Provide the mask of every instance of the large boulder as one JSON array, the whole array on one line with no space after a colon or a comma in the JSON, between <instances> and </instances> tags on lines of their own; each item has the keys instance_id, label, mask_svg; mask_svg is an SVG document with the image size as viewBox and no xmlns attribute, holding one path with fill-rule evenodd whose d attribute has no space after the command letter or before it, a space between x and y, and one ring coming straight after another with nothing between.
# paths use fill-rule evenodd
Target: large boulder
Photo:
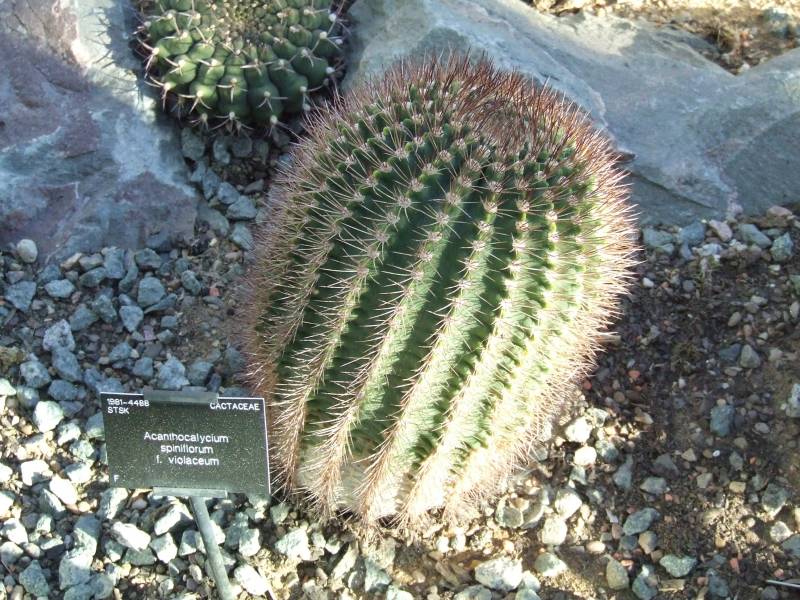
<instances>
[{"instance_id":1,"label":"large boulder","mask_svg":"<svg viewBox=\"0 0 800 600\"><path fill-rule=\"evenodd\" d=\"M795 151L800 134L800 50L794 50L736 77L699 54L703 41L685 32L621 18L578 15L559 18L537 12L520 0L360 0L351 8L352 30L350 65L345 83L348 88L380 72L397 59L454 50L477 56L484 53L502 68L516 69L539 82L547 82L584 108L613 137L619 150L632 159L626 163L642 223L686 223L701 217L720 217L741 207L748 213L759 212L772 205L800 200L800 153Z\"/></svg>"},{"instance_id":2,"label":"large boulder","mask_svg":"<svg viewBox=\"0 0 800 600\"><path fill-rule=\"evenodd\" d=\"M63 257L77 251L94 251L106 245L137 248L150 235L162 230L177 238L191 235L198 201L190 185L174 124L160 112L157 102L137 79L138 61L127 44L133 12L126 0L84 0L66 3L52 0L10 0L0 6L0 150L0 246L27 237L35 239L44 259Z\"/></svg>"}]
</instances>

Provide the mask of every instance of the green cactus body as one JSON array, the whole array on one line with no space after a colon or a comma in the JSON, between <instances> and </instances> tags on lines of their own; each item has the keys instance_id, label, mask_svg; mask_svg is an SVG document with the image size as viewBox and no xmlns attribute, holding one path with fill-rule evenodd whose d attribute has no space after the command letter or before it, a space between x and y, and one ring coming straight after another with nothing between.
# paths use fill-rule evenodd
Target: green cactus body
<instances>
[{"instance_id":1,"label":"green cactus body","mask_svg":"<svg viewBox=\"0 0 800 600\"><path fill-rule=\"evenodd\" d=\"M311 94L322 87L337 68L340 58L337 15L332 11L330 0L224 0L213 2L206 0L157 0L145 8L146 20L140 31L139 39L149 52L148 68L151 79L162 88L165 98L175 100L180 115L194 114L200 123L209 124L217 121L237 126L271 127L285 115L309 109Z\"/></svg>"},{"instance_id":2,"label":"green cactus body","mask_svg":"<svg viewBox=\"0 0 800 600\"><path fill-rule=\"evenodd\" d=\"M445 64L399 65L382 80L355 91L338 106L318 114L310 123L311 138L296 149L293 166L282 174L267 227L263 233L247 323L254 384L271 402L274 455L286 486L306 495L324 513L347 507L369 523L392 514L408 525L418 523L432 507L441 506L454 513L493 491L533 441L546 438L554 417L562 411L573 382L590 367L598 336L624 290L635 237L608 144L577 111L551 92L535 88L517 75L497 73L489 64L454 59Z\"/></svg>"}]
</instances>

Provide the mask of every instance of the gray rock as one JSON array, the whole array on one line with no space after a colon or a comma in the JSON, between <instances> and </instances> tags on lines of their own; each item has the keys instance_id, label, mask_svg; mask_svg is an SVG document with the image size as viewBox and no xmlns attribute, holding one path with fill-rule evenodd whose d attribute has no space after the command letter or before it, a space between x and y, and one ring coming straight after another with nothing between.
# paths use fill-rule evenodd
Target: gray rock
<instances>
[{"instance_id":1,"label":"gray rock","mask_svg":"<svg viewBox=\"0 0 800 600\"><path fill-rule=\"evenodd\" d=\"M148 276L140 280L137 297L137 301L141 308L145 308L155 304L161 300L165 296L166 292L162 283L156 277Z\"/></svg>"},{"instance_id":2,"label":"gray rock","mask_svg":"<svg viewBox=\"0 0 800 600\"><path fill-rule=\"evenodd\" d=\"M585 417L578 417L565 428L564 433L565 436L568 441L582 444L588 441L592 431L592 427Z\"/></svg>"},{"instance_id":3,"label":"gray rock","mask_svg":"<svg viewBox=\"0 0 800 600\"><path fill-rule=\"evenodd\" d=\"M233 185L227 182L222 182L217 191L217 198L223 205L232 205L239 201L242 197Z\"/></svg>"},{"instance_id":4,"label":"gray rock","mask_svg":"<svg viewBox=\"0 0 800 600\"><path fill-rule=\"evenodd\" d=\"M620 466L614 474L612 479L615 485L621 489L625 490L630 489L632 482L633 458L629 456L621 466Z\"/></svg>"},{"instance_id":5,"label":"gray rock","mask_svg":"<svg viewBox=\"0 0 800 600\"><path fill-rule=\"evenodd\" d=\"M35 263L38 257L38 249L36 243L30 239L21 239L16 245L16 252L21 261L28 264Z\"/></svg>"},{"instance_id":6,"label":"gray rock","mask_svg":"<svg viewBox=\"0 0 800 600\"><path fill-rule=\"evenodd\" d=\"M156 562L156 558L152 551L148 548L141 550L128 549L125 553L125 561L135 566L148 566L153 564Z\"/></svg>"},{"instance_id":7,"label":"gray rock","mask_svg":"<svg viewBox=\"0 0 800 600\"><path fill-rule=\"evenodd\" d=\"M773 260L780 263L785 262L791 259L794 253L794 245L789 233L785 233L774 240L770 249Z\"/></svg>"},{"instance_id":8,"label":"gray rock","mask_svg":"<svg viewBox=\"0 0 800 600\"><path fill-rule=\"evenodd\" d=\"M48 485L51 492L62 501L65 505L75 505L78 501L78 492L71 481L57 476L54 476L50 481Z\"/></svg>"},{"instance_id":9,"label":"gray rock","mask_svg":"<svg viewBox=\"0 0 800 600\"><path fill-rule=\"evenodd\" d=\"M674 250L674 239L673 235L667 232L651 228L646 228L642 230L643 238L644 247L659 250L671 255Z\"/></svg>"},{"instance_id":10,"label":"gray rock","mask_svg":"<svg viewBox=\"0 0 800 600\"><path fill-rule=\"evenodd\" d=\"M50 385L47 392L50 397L59 402L68 402L76 400L79 395L79 390L75 385L63 380L55 380Z\"/></svg>"},{"instance_id":11,"label":"gray rock","mask_svg":"<svg viewBox=\"0 0 800 600\"><path fill-rule=\"evenodd\" d=\"M190 236L195 212L195 194L186 180L186 171L172 124L160 113L158 96L137 78L140 62L129 49L130 16L125 5L100 3L58 9L58 26L44 25L38 15L53 11L51 0L34 0L34 4L5 3L0 10L0 53L5 84L0 92L6 125L0 141L0 194L0 245L26 236L37 240L42 257L64 258L78 251L95 251L112 243L124 247L140 247L151 231L169 226L172 231Z\"/></svg>"},{"instance_id":12,"label":"gray rock","mask_svg":"<svg viewBox=\"0 0 800 600\"><path fill-rule=\"evenodd\" d=\"M23 483L28 486L32 486L36 483L46 480L53 475L48 464L40 459L34 459L20 463L20 477Z\"/></svg>"},{"instance_id":13,"label":"gray rock","mask_svg":"<svg viewBox=\"0 0 800 600\"><path fill-rule=\"evenodd\" d=\"M660 559L659 563L671 576L676 578L685 577L697 565L697 560L693 557L668 554Z\"/></svg>"},{"instance_id":14,"label":"gray rock","mask_svg":"<svg viewBox=\"0 0 800 600\"><path fill-rule=\"evenodd\" d=\"M78 382L82 380L83 374L77 359L73 353L66 349L57 348L52 352L52 364L58 374L65 380L73 382Z\"/></svg>"},{"instance_id":15,"label":"gray rock","mask_svg":"<svg viewBox=\"0 0 800 600\"><path fill-rule=\"evenodd\" d=\"M257 597L266 595L271 589L267 579L252 567L248 564L242 564L234 569L234 579L247 593Z\"/></svg>"},{"instance_id":16,"label":"gray rock","mask_svg":"<svg viewBox=\"0 0 800 600\"><path fill-rule=\"evenodd\" d=\"M699 54L709 46L690 34L640 21L584 14L554 17L512 0L368 0L355 3L348 14L352 20L351 55L344 86L349 89L402 57L449 50L486 55L504 69L514 68L540 83L546 81L590 112L595 121L614 136L618 146L634 158L626 166L632 173L633 194L643 221L689 223L703 217L721 217L732 204L741 203L747 213L761 212L773 204L795 199L800 155L778 150L791 148L800 128L791 86L800 78L800 53L790 52L735 77Z\"/></svg>"},{"instance_id":17,"label":"gray rock","mask_svg":"<svg viewBox=\"0 0 800 600\"><path fill-rule=\"evenodd\" d=\"M563 519L556 517L550 517L545 520L540 533L542 543L546 545L560 545L565 541L568 530L566 523Z\"/></svg>"},{"instance_id":18,"label":"gray rock","mask_svg":"<svg viewBox=\"0 0 800 600\"><path fill-rule=\"evenodd\" d=\"M679 469L669 454L663 454L658 456L651 466L654 473L666 478L671 478L679 475Z\"/></svg>"},{"instance_id":19,"label":"gray rock","mask_svg":"<svg viewBox=\"0 0 800 600\"><path fill-rule=\"evenodd\" d=\"M174 357L170 357L167 361L162 364L159 368L157 376L157 384L160 389L169 390L180 390L185 386L191 384L185 376L186 369L182 363Z\"/></svg>"},{"instance_id":20,"label":"gray rock","mask_svg":"<svg viewBox=\"0 0 800 600\"><path fill-rule=\"evenodd\" d=\"M627 589L629 585L629 577L626 569L621 563L613 558L610 558L606 566L606 580L610 589L615 591L620 590Z\"/></svg>"},{"instance_id":21,"label":"gray rock","mask_svg":"<svg viewBox=\"0 0 800 600\"><path fill-rule=\"evenodd\" d=\"M523 512L517 508L503 501L498 504L495 513L495 519L502 526L510 528L516 528L522 526L524 519Z\"/></svg>"},{"instance_id":22,"label":"gray rock","mask_svg":"<svg viewBox=\"0 0 800 600\"><path fill-rule=\"evenodd\" d=\"M475 568L475 579L480 583L488 588L502 592L508 592L518 587L522 579L522 566L521 561L504 557L500 557L483 562Z\"/></svg>"},{"instance_id":23,"label":"gray rock","mask_svg":"<svg viewBox=\"0 0 800 600\"><path fill-rule=\"evenodd\" d=\"M211 169L207 169L202 176L201 184L203 192L203 196L207 199L211 199L217 192L221 183L220 177Z\"/></svg>"},{"instance_id":24,"label":"gray rock","mask_svg":"<svg viewBox=\"0 0 800 600\"><path fill-rule=\"evenodd\" d=\"M739 357L739 365L744 368L753 369L760 367L762 361L757 351L748 344L744 344Z\"/></svg>"},{"instance_id":25,"label":"gray rock","mask_svg":"<svg viewBox=\"0 0 800 600\"><path fill-rule=\"evenodd\" d=\"M146 356L137 360L134 364L132 371L132 373L136 376L146 380L150 380L154 374L153 362L152 358Z\"/></svg>"},{"instance_id":26,"label":"gray rock","mask_svg":"<svg viewBox=\"0 0 800 600\"><path fill-rule=\"evenodd\" d=\"M100 294L91 304L92 310L106 323L113 323L117 318L117 312L114 306L112 298L104 294Z\"/></svg>"},{"instance_id":27,"label":"gray rock","mask_svg":"<svg viewBox=\"0 0 800 600\"><path fill-rule=\"evenodd\" d=\"M184 156L196 162L202 158L205 152L205 145L201 137L196 134L189 128L181 128L181 147L183 155Z\"/></svg>"},{"instance_id":28,"label":"gray rock","mask_svg":"<svg viewBox=\"0 0 800 600\"><path fill-rule=\"evenodd\" d=\"M201 360L195 360L190 366L187 373L187 377L191 385L198 386L203 386L208 378L213 368L213 364L207 361Z\"/></svg>"},{"instance_id":29,"label":"gray rock","mask_svg":"<svg viewBox=\"0 0 800 600\"><path fill-rule=\"evenodd\" d=\"M119 281L118 286L119 290L124 293L129 293L132 289L139 275L139 271L134 262L130 262L124 277Z\"/></svg>"},{"instance_id":30,"label":"gray rock","mask_svg":"<svg viewBox=\"0 0 800 600\"><path fill-rule=\"evenodd\" d=\"M17 544L7 541L0 544L0 559L4 565L12 565L18 561L24 554L24 551Z\"/></svg>"},{"instance_id":31,"label":"gray rock","mask_svg":"<svg viewBox=\"0 0 800 600\"><path fill-rule=\"evenodd\" d=\"M198 206L198 221L207 225L209 229L218 234L223 236L227 235L230 228L230 223L224 215L218 211L209 207L206 203L201 201Z\"/></svg>"},{"instance_id":32,"label":"gray rock","mask_svg":"<svg viewBox=\"0 0 800 600\"><path fill-rule=\"evenodd\" d=\"M150 547L155 553L158 560L166 564L177 556L178 552L178 548L170 534L166 533L150 541Z\"/></svg>"},{"instance_id":33,"label":"gray rock","mask_svg":"<svg viewBox=\"0 0 800 600\"><path fill-rule=\"evenodd\" d=\"M761 498L761 505L764 511L768 514L770 518L775 518L785 505L789 498L789 492L784 488L774 482L770 482L763 494Z\"/></svg>"},{"instance_id":34,"label":"gray rock","mask_svg":"<svg viewBox=\"0 0 800 600\"><path fill-rule=\"evenodd\" d=\"M21 281L5 288L5 299L18 310L26 313L29 309L36 292L37 286L35 282L29 281ZM0 232L0 239L2 239L2 232ZM0 211L2 211L2 205L0 205Z\"/></svg>"},{"instance_id":35,"label":"gray rock","mask_svg":"<svg viewBox=\"0 0 800 600\"><path fill-rule=\"evenodd\" d=\"M678 243L682 244L686 244L691 247L701 244L705 238L705 225L699 221L695 221L681 228L678 233L677 238Z\"/></svg>"},{"instance_id":36,"label":"gray rock","mask_svg":"<svg viewBox=\"0 0 800 600\"><path fill-rule=\"evenodd\" d=\"M62 299L69 298L76 288L70 280L66 279L61 279L59 280L55 280L45 284L45 290L50 297L56 299Z\"/></svg>"},{"instance_id":37,"label":"gray rock","mask_svg":"<svg viewBox=\"0 0 800 600\"><path fill-rule=\"evenodd\" d=\"M93 552L87 552L86 548L79 547L64 554L59 564L59 585L62 590L77 585L87 582L91 576L91 565L93 558Z\"/></svg>"},{"instance_id":38,"label":"gray rock","mask_svg":"<svg viewBox=\"0 0 800 600\"><path fill-rule=\"evenodd\" d=\"M106 270L102 267L97 267L83 274L79 278L79 284L85 288L95 288L99 286L106 277Z\"/></svg>"},{"instance_id":39,"label":"gray rock","mask_svg":"<svg viewBox=\"0 0 800 600\"><path fill-rule=\"evenodd\" d=\"M87 419L85 429L86 436L90 439L104 439L104 427L103 416L101 412L97 412Z\"/></svg>"},{"instance_id":40,"label":"gray rock","mask_svg":"<svg viewBox=\"0 0 800 600\"><path fill-rule=\"evenodd\" d=\"M235 202L229 206L226 215L229 220L236 221L250 220L254 219L257 214L257 210L252 200L248 197L242 196Z\"/></svg>"},{"instance_id":41,"label":"gray rock","mask_svg":"<svg viewBox=\"0 0 800 600\"><path fill-rule=\"evenodd\" d=\"M633 593L641 600L650 600L656 596L658 592L657 587L657 580L654 568L650 565L644 564L640 572L634 580L632 587Z\"/></svg>"},{"instance_id":42,"label":"gray rock","mask_svg":"<svg viewBox=\"0 0 800 600\"><path fill-rule=\"evenodd\" d=\"M104 255L103 266L106 272L106 278L113 280L119 280L123 278L126 272L125 265L125 251L120 248L112 247L104 250Z\"/></svg>"},{"instance_id":43,"label":"gray rock","mask_svg":"<svg viewBox=\"0 0 800 600\"><path fill-rule=\"evenodd\" d=\"M62 319L55 323L45 330L42 345L45 351L53 351L57 349L65 349L71 351L75 349L75 342L68 322Z\"/></svg>"},{"instance_id":44,"label":"gray rock","mask_svg":"<svg viewBox=\"0 0 800 600\"><path fill-rule=\"evenodd\" d=\"M94 591L90 582L77 585L70 588L64 593L63 600L93 600L94 596Z\"/></svg>"},{"instance_id":45,"label":"gray rock","mask_svg":"<svg viewBox=\"0 0 800 600\"><path fill-rule=\"evenodd\" d=\"M781 544L781 549L791 556L796 559L800 559L800 534L794 534L786 540Z\"/></svg>"},{"instance_id":46,"label":"gray rock","mask_svg":"<svg viewBox=\"0 0 800 600\"><path fill-rule=\"evenodd\" d=\"M157 536L172 531L177 528L183 527L195 521L188 509L180 502L175 501L171 503L164 514L157 519L153 526L153 531Z\"/></svg>"},{"instance_id":47,"label":"gray rock","mask_svg":"<svg viewBox=\"0 0 800 600\"><path fill-rule=\"evenodd\" d=\"M750 244L754 244L763 249L769 248L771 246L772 242L768 236L761 232L757 226L753 224L748 223L739 225L738 230L739 235L744 242Z\"/></svg>"},{"instance_id":48,"label":"gray rock","mask_svg":"<svg viewBox=\"0 0 800 600\"><path fill-rule=\"evenodd\" d=\"M40 432L45 432L53 430L64 419L64 411L58 403L50 401L40 401L35 407L32 419L35 425Z\"/></svg>"},{"instance_id":49,"label":"gray rock","mask_svg":"<svg viewBox=\"0 0 800 600\"><path fill-rule=\"evenodd\" d=\"M134 259L137 266L144 269L158 270L162 264L162 260L156 251L151 248L146 248L134 253Z\"/></svg>"},{"instance_id":50,"label":"gray rock","mask_svg":"<svg viewBox=\"0 0 800 600\"><path fill-rule=\"evenodd\" d=\"M20 364L20 372L29 387L38 389L50 383L51 378L47 370L42 363L37 360L33 360Z\"/></svg>"},{"instance_id":51,"label":"gray rock","mask_svg":"<svg viewBox=\"0 0 800 600\"><path fill-rule=\"evenodd\" d=\"M251 557L258 553L261 548L260 532L256 529L247 529L240 537L238 548L241 555L245 557Z\"/></svg>"},{"instance_id":52,"label":"gray rock","mask_svg":"<svg viewBox=\"0 0 800 600\"><path fill-rule=\"evenodd\" d=\"M366 592L375 593L385 591L391 581L391 578L382 567L368 557L364 561L365 570L364 583L364 588Z\"/></svg>"},{"instance_id":53,"label":"gray rock","mask_svg":"<svg viewBox=\"0 0 800 600\"><path fill-rule=\"evenodd\" d=\"M534 570L544 577L555 577L568 570L568 566L559 558L554 554L546 552L539 555L534 562Z\"/></svg>"},{"instance_id":54,"label":"gray rock","mask_svg":"<svg viewBox=\"0 0 800 600\"><path fill-rule=\"evenodd\" d=\"M98 320L98 316L83 304L81 304L76 309L69 320L70 327L73 333L85 330L86 329Z\"/></svg>"},{"instance_id":55,"label":"gray rock","mask_svg":"<svg viewBox=\"0 0 800 600\"><path fill-rule=\"evenodd\" d=\"M302 528L297 528L289 531L275 543L275 548L278 552L291 559L297 559L307 561L312 559L309 544L309 538L306 530Z\"/></svg>"},{"instance_id":56,"label":"gray rock","mask_svg":"<svg viewBox=\"0 0 800 600\"><path fill-rule=\"evenodd\" d=\"M19 581L28 593L35 597L47 597L50 592L50 588L43 570L37 560L33 560L19 575Z\"/></svg>"},{"instance_id":57,"label":"gray rock","mask_svg":"<svg viewBox=\"0 0 800 600\"><path fill-rule=\"evenodd\" d=\"M113 363L118 361L122 361L130 358L133 351L133 348L126 342L120 342L109 352L108 357L109 361Z\"/></svg>"},{"instance_id":58,"label":"gray rock","mask_svg":"<svg viewBox=\"0 0 800 600\"><path fill-rule=\"evenodd\" d=\"M151 536L134 525L129 523L115 522L109 531L116 541L127 548L139 551L144 550L149 546L151 540Z\"/></svg>"},{"instance_id":59,"label":"gray rock","mask_svg":"<svg viewBox=\"0 0 800 600\"><path fill-rule=\"evenodd\" d=\"M640 486L640 489L650 494L657 495L664 494L667 488L666 479L659 477L647 477Z\"/></svg>"},{"instance_id":60,"label":"gray rock","mask_svg":"<svg viewBox=\"0 0 800 600\"><path fill-rule=\"evenodd\" d=\"M137 306L124 306L120 308L119 314L122 321L123 325L128 332L132 333L137 330L143 320L144 316L142 309Z\"/></svg>"},{"instance_id":61,"label":"gray rock","mask_svg":"<svg viewBox=\"0 0 800 600\"><path fill-rule=\"evenodd\" d=\"M793 418L800 418L800 383L794 383L789 393L786 404L786 412L788 417Z\"/></svg>"},{"instance_id":62,"label":"gray rock","mask_svg":"<svg viewBox=\"0 0 800 600\"><path fill-rule=\"evenodd\" d=\"M730 435L734 423L735 411L734 407L726 404L712 408L710 415L710 427L712 432L721 437L725 437Z\"/></svg>"},{"instance_id":63,"label":"gray rock","mask_svg":"<svg viewBox=\"0 0 800 600\"><path fill-rule=\"evenodd\" d=\"M97 511L97 517L102 520L112 520L118 515L128 498L128 492L123 488L112 487L105 490L101 494L99 507Z\"/></svg>"},{"instance_id":64,"label":"gray rock","mask_svg":"<svg viewBox=\"0 0 800 600\"><path fill-rule=\"evenodd\" d=\"M410 593L400 589L394 586L395 585L390 585L386 592L386 600L414 600L414 596ZM525 600L521 598L520 598L520 600ZM519 595L516 597L519 598Z\"/></svg>"},{"instance_id":65,"label":"gray rock","mask_svg":"<svg viewBox=\"0 0 800 600\"><path fill-rule=\"evenodd\" d=\"M454 600L492 600L492 592L486 588L480 585L472 585L454 595Z\"/></svg>"},{"instance_id":66,"label":"gray rock","mask_svg":"<svg viewBox=\"0 0 800 600\"><path fill-rule=\"evenodd\" d=\"M707 573L709 593L714 597L721 598L728 598L730 591L727 581L714 569L709 569Z\"/></svg>"},{"instance_id":67,"label":"gray rock","mask_svg":"<svg viewBox=\"0 0 800 600\"><path fill-rule=\"evenodd\" d=\"M198 552L205 553L205 545L200 532L196 530L187 530L182 531L180 546L179 547L179 556L186 556Z\"/></svg>"},{"instance_id":68,"label":"gray rock","mask_svg":"<svg viewBox=\"0 0 800 600\"><path fill-rule=\"evenodd\" d=\"M734 363L738 361L741 351L742 345L738 343L735 343L722 349L718 353L719 357L724 361L730 363Z\"/></svg>"},{"instance_id":69,"label":"gray rock","mask_svg":"<svg viewBox=\"0 0 800 600\"><path fill-rule=\"evenodd\" d=\"M652 508L646 508L629 515L623 526L623 532L627 535L635 535L645 531L650 527L655 520L659 518L659 512Z\"/></svg>"},{"instance_id":70,"label":"gray rock","mask_svg":"<svg viewBox=\"0 0 800 600\"><path fill-rule=\"evenodd\" d=\"M234 226L230 236L231 241L244 250L248 251L254 249L254 243L252 235L248 227L243 223L236 223Z\"/></svg>"},{"instance_id":71,"label":"gray rock","mask_svg":"<svg viewBox=\"0 0 800 600\"><path fill-rule=\"evenodd\" d=\"M24 385L19 385L16 387L17 399L21 406L27 409L33 409L39 400L39 393L37 389Z\"/></svg>"},{"instance_id":72,"label":"gray rock","mask_svg":"<svg viewBox=\"0 0 800 600\"><path fill-rule=\"evenodd\" d=\"M185 270L180 274L182 286L191 294L196 296L200 294L203 288L202 284L198 280L196 274L191 270Z\"/></svg>"}]
</instances>

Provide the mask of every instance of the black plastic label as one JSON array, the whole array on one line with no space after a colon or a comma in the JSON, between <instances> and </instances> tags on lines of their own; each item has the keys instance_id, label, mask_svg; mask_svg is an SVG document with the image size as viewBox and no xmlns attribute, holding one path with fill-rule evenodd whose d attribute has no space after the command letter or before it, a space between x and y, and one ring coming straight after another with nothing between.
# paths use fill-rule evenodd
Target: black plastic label
<instances>
[{"instance_id":1,"label":"black plastic label","mask_svg":"<svg viewBox=\"0 0 800 600\"><path fill-rule=\"evenodd\" d=\"M263 398L227 398L204 392L147 391L143 394L115 393L101 393L101 398L108 458L110 485L114 487L137 488L157 487L214 490L260 494L270 494L269 466L265 403Z\"/></svg>"}]
</instances>

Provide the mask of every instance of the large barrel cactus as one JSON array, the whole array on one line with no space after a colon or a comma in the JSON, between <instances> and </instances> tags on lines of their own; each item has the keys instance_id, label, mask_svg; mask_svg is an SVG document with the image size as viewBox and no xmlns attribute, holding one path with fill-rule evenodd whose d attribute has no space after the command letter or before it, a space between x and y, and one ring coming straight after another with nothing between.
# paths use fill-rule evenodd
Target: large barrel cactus
<instances>
[{"instance_id":1,"label":"large barrel cactus","mask_svg":"<svg viewBox=\"0 0 800 600\"><path fill-rule=\"evenodd\" d=\"M338 66L341 50L337 15L329 0L156 0L142 7L146 17L138 36L148 55L147 67L151 80L161 87L165 100L173 103L181 115L195 114L198 122L209 125L219 123L231 126L268 127L278 123L284 113L297 113L310 108L309 95L323 87Z\"/></svg>"},{"instance_id":2,"label":"large barrel cactus","mask_svg":"<svg viewBox=\"0 0 800 600\"><path fill-rule=\"evenodd\" d=\"M598 338L626 287L635 237L609 143L576 110L553 92L536 88L519 75L499 72L488 63L455 59L402 65L310 119L310 138L296 147L292 163L278 180L271 215L261 237L247 322L253 384L271 403L271 448L283 482L328 515L345 507L369 524L390 515L406 526L419 525L430 508L442 506L453 514L493 492L534 441L546 437L555 416L562 411L578 377L589 369Z\"/></svg>"}]
</instances>

